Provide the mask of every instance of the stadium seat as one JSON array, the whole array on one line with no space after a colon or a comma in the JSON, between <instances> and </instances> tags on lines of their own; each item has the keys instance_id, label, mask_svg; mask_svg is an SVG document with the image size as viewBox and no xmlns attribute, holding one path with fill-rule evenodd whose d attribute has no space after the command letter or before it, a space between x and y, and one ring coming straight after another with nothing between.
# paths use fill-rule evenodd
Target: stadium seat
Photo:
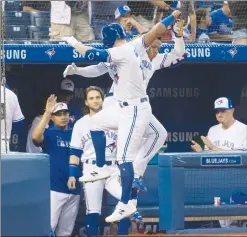
<instances>
[{"instance_id":1,"label":"stadium seat","mask_svg":"<svg viewBox=\"0 0 247 237\"><path fill-rule=\"evenodd\" d=\"M31 24L30 25L41 27L48 26L50 25L50 12L42 11L38 12L30 12L30 20Z\"/></svg>"},{"instance_id":2,"label":"stadium seat","mask_svg":"<svg viewBox=\"0 0 247 237\"><path fill-rule=\"evenodd\" d=\"M22 6L21 1L5 1L4 9L5 13L7 11L22 11Z\"/></svg>"},{"instance_id":3,"label":"stadium seat","mask_svg":"<svg viewBox=\"0 0 247 237\"><path fill-rule=\"evenodd\" d=\"M30 25L30 14L26 12L10 11L6 12L4 12L4 21L6 25L23 25L25 26Z\"/></svg>"},{"instance_id":4,"label":"stadium seat","mask_svg":"<svg viewBox=\"0 0 247 237\"><path fill-rule=\"evenodd\" d=\"M28 31L29 39L34 40L39 40L48 39L49 37L49 27L47 26L40 27L34 26L28 26Z\"/></svg>"},{"instance_id":5,"label":"stadium seat","mask_svg":"<svg viewBox=\"0 0 247 237\"><path fill-rule=\"evenodd\" d=\"M19 40L28 38L27 37L27 26L19 25L5 25L5 38L8 39Z\"/></svg>"}]
</instances>

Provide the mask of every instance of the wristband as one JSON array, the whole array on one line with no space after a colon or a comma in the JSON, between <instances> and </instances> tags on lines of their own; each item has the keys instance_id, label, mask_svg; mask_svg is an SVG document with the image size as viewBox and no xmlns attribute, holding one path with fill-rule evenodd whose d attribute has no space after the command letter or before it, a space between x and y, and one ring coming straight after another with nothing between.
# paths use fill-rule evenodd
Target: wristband
<instances>
[{"instance_id":1,"label":"wristband","mask_svg":"<svg viewBox=\"0 0 247 237\"><path fill-rule=\"evenodd\" d=\"M73 177L78 178L80 177L80 172L79 165L74 164L70 164L69 167L69 177Z\"/></svg>"},{"instance_id":2,"label":"wristband","mask_svg":"<svg viewBox=\"0 0 247 237\"><path fill-rule=\"evenodd\" d=\"M168 27L168 26L172 24L174 22L175 18L173 15L171 15L167 17L160 22L163 24L167 29Z\"/></svg>"}]
</instances>

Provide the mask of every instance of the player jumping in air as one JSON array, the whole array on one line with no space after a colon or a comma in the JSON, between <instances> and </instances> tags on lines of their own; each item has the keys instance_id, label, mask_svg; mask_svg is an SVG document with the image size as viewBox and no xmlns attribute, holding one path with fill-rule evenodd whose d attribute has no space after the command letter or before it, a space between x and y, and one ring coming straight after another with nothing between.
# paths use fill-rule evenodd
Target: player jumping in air
<instances>
[{"instance_id":1,"label":"player jumping in air","mask_svg":"<svg viewBox=\"0 0 247 237\"><path fill-rule=\"evenodd\" d=\"M160 122L153 115L149 124L144 134L144 138L142 144L142 146L138 154L133 163L134 167L134 185L138 190L142 191L146 191L146 189L142 182L142 178L146 169L148 163L153 157L164 143L167 137L167 132ZM175 35L177 36L175 40L174 49L169 53L158 54L161 45L161 41L159 39L155 40L151 46L147 50L147 51L140 56L141 60L141 64L144 72L145 78L144 82L146 88L155 71L163 68L177 66L184 58L185 48L184 41L182 37L176 33L177 29L174 25L174 29ZM78 67L74 64L67 66L64 72L64 78L68 75L72 75L76 74L87 78L90 77L98 77L108 72L111 78L114 80L114 76L117 72L113 70L115 69L108 63L98 63L100 64L84 67ZM104 125L104 120L110 120L112 115L115 110L115 106L118 106L116 101L113 96L115 83L114 81L108 94L107 92L106 98L104 103L110 104L111 105L110 109L104 109L104 115L100 121L98 121L102 123L102 128Z\"/></svg>"},{"instance_id":2,"label":"player jumping in air","mask_svg":"<svg viewBox=\"0 0 247 237\"><path fill-rule=\"evenodd\" d=\"M131 195L132 185L134 178L133 160L137 157L141 144L144 133L150 122L152 115L151 107L146 92L146 88L143 83L144 75L141 65L141 61L139 57L156 39L162 35L169 25L170 25L182 14L176 10L169 16L156 25L146 34L139 39L126 44L124 29L118 24L112 24L103 28L102 32L104 44L108 46L108 50L101 50L86 46L77 41L74 37L68 37L64 38L68 44L72 46L87 59L91 61L106 62L110 63L112 67L116 67L117 73L114 79L115 83L114 92L114 97L118 102L118 106L111 120L107 121L109 130L118 129L117 152L117 159L119 163L122 187L122 194L121 199L112 215L106 218L106 222L112 222L117 221L129 216L135 212L136 208L131 199ZM98 168L93 172L96 174L104 173L105 165L104 166L106 140L104 131L99 127L97 127L97 118L100 114L99 112L92 120L91 134L96 154Z\"/></svg>"}]
</instances>

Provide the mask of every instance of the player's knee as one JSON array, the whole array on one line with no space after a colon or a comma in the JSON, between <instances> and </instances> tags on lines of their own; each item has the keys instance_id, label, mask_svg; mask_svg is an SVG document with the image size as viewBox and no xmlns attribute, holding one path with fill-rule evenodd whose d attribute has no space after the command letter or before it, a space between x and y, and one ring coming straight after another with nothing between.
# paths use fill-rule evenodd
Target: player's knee
<instances>
[{"instance_id":1,"label":"player's knee","mask_svg":"<svg viewBox=\"0 0 247 237\"><path fill-rule=\"evenodd\" d=\"M159 137L161 142L164 143L166 141L168 134L166 129L162 126L159 130Z\"/></svg>"},{"instance_id":2,"label":"player's knee","mask_svg":"<svg viewBox=\"0 0 247 237\"><path fill-rule=\"evenodd\" d=\"M86 232L87 236L97 236L99 232L99 220L100 214L98 213L91 213L86 215Z\"/></svg>"}]
</instances>

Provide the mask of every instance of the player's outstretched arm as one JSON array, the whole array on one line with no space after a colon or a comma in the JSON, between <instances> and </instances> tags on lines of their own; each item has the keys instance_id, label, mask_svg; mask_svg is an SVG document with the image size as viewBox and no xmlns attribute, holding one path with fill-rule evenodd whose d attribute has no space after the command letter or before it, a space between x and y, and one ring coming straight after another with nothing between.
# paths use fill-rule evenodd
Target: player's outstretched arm
<instances>
[{"instance_id":1,"label":"player's outstretched arm","mask_svg":"<svg viewBox=\"0 0 247 237\"><path fill-rule=\"evenodd\" d=\"M32 135L32 139L35 143L40 144L43 142L44 138L44 134L46 127L49 122L51 118L51 116L53 112L56 108L57 98L55 95L51 95L48 99L46 105L46 109L44 114L38 125L34 128Z\"/></svg>"},{"instance_id":2,"label":"player's outstretched arm","mask_svg":"<svg viewBox=\"0 0 247 237\"><path fill-rule=\"evenodd\" d=\"M69 75L79 75L88 78L93 78L98 77L108 72L107 66L101 63L96 65L93 65L85 67L78 67L73 63L70 65L68 65L63 73L63 75L65 78Z\"/></svg>"},{"instance_id":3,"label":"player's outstretched arm","mask_svg":"<svg viewBox=\"0 0 247 237\"><path fill-rule=\"evenodd\" d=\"M84 45L75 38L72 36L68 37L63 37L62 40L67 42L68 44L74 48L85 58L90 61L101 62L107 62L109 56L106 50L102 49L98 49L88 46Z\"/></svg>"},{"instance_id":4,"label":"player's outstretched arm","mask_svg":"<svg viewBox=\"0 0 247 237\"><path fill-rule=\"evenodd\" d=\"M148 47L154 42L154 40L161 36L163 36L162 35L168 27L169 26L177 19L180 17L181 13L179 10L175 10L171 15L165 18L160 22L158 23L154 26L151 29L145 36L144 41L145 46Z\"/></svg>"}]
</instances>

